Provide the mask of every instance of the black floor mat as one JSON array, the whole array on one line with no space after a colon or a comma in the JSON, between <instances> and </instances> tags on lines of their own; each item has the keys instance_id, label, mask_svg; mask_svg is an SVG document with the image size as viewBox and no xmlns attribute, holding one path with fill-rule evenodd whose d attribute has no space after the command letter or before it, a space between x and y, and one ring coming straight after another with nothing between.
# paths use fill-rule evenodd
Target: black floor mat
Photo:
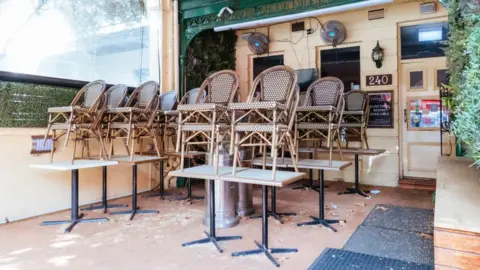
<instances>
[{"instance_id":1,"label":"black floor mat","mask_svg":"<svg viewBox=\"0 0 480 270\"><path fill-rule=\"evenodd\" d=\"M308 269L311 270L349 270L353 269L360 270L434 270L433 266L423 264L411 263L399 260L384 258L376 256L335 249L327 248Z\"/></svg>"},{"instance_id":2,"label":"black floor mat","mask_svg":"<svg viewBox=\"0 0 480 270\"><path fill-rule=\"evenodd\" d=\"M433 238L428 234L404 231L372 226L360 225L343 248L345 250L383 257L416 263L433 265L434 261Z\"/></svg>"},{"instance_id":3,"label":"black floor mat","mask_svg":"<svg viewBox=\"0 0 480 270\"><path fill-rule=\"evenodd\" d=\"M363 225L373 226L413 232L419 232L429 234L433 234L433 224L434 214L433 210L407 207L403 207L391 205L376 205L363 223Z\"/></svg>"}]
</instances>

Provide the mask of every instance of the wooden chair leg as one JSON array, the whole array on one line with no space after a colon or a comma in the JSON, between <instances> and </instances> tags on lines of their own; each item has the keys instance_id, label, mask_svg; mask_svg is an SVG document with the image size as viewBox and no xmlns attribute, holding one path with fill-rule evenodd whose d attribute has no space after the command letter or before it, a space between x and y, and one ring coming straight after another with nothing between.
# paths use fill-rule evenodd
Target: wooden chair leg
<instances>
[{"instance_id":1,"label":"wooden chair leg","mask_svg":"<svg viewBox=\"0 0 480 270\"><path fill-rule=\"evenodd\" d=\"M180 151L180 147L182 135L182 113L179 113L178 119L177 132L177 136L176 140L175 151L178 152Z\"/></svg>"},{"instance_id":2,"label":"wooden chair leg","mask_svg":"<svg viewBox=\"0 0 480 270\"><path fill-rule=\"evenodd\" d=\"M367 130L366 128L362 128L363 130L363 136L366 148L366 149L370 149L369 147L367 134Z\"/></svg>"},{"instance_id":3,"label":"wooden chair leg","mask_svg":"<svg viewBox=\"0 0 480 270\"><path fill-rule=\"evenodd\" d=\"M50 152L50 163L54 162L53 161L53 159L55 148L55 144L57 140L56 135L56 131L54 130L53 129L52 144Z\"/></svg>"},{"instance_id":4,"label":"wooden chair leg","mask_svg":"<svg viewBox=\"0 0 480 270\"><path fill-rule=\"evenodd\" d=\"M234 151L234 157L233 168L232 175L235 176L236 174L236 167L238 159L239 151L239 145L240 137L238 132L235 132L234 134L235 138Z\"/></svg>"},{"instance_id":5,"label":"wooden chair leg","mask_svg":"<svg viewBox=\"0 0 480 270\"><path fill-rule=\"evenodd\" d=\"M158 156L159 156L160 158L161 154L159 147L158 138L155 132L156 131L152 131L153 140L155 149L156 149L157 155Z\"/></svg>"},{"instance_id":6,"label":"wooden chair leg","mask_svg":"<svg viewBox=\"0 0 480 270\"><path fill-rule=\"evenodd\" d=\"M337 147L339 152L340 158L343 162L343 159L344 161L343 156L341 144L341 140L339 131L337 131L337 137L336 135L337 141Z\"/></svg>"},{"instance_id":7,"label":"wooden chair leg","mask_svg":"<svg viewBox=\"0 0 480 270\"><path fill-rule=\"evenodd\" d=\"M185 152L185 148L186 140L185 142L186 136L185 132L182 132L181 137L181 154L180 163L181 171L185 170L184 169L184 164Z\"/></svg>"},{"instance_id":8,"label":"wooden chair leg","mask_svg":"<svg viewBox=\"0 0 480 270\"><path fill-rule=\"evenodd\" d=\"M75 156L76 149L77 139L76 137L77 133L78 132L74 131L74 143L73 152L72 161L72 165L74 164Z\"/></svg>"},{"instance_id":9,"label":"wooden chair leg","mask_svg":"<svg viewBox=\"0 0 480 270\"><path fill-rule=\"evenodd\" d=\"M295 172L299 172L298 167L298 156L299 154L297 150L297 152L293 152L295 151L295 145L293 141L292 140L291 136L287 135L286 139L287 141L288 146L290 151L293 164L295 171Z\"/></svg>"},{"instance_id":10,"label":"wooden chair leg","mask_svg":"<svg viewBox=\"0 0 480 270\"><path fill-rule=\"evenodd\" d=\"M134 130L136 129L132 130L131 135L130 142L131 140L130 158L130 161L133 161L133 159L135 151L135 138L136 130Z\"/></svg>"},{"instance_id":11,"label":"wooden chair leg","mask_svg":"<svg viewBox=\"0 0 480 270\"><path fill-rule=\"evenodd\" d=\"M277 160L278 150L277 133L274 131L272 134L272 149L271 149L273 161L272 166L272 180L275 180L276 170Z\"/></svg>"}]
</instances>

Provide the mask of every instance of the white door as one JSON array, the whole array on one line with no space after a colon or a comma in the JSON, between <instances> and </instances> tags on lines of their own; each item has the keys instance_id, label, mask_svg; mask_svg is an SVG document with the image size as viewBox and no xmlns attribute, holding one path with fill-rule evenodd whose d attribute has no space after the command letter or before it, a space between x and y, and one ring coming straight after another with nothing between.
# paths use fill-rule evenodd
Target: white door
<instances>
[{"instance_id":1,"label":"white door","mask_svg":"<svg viewBox=\"0 0 480 270\"><path fill-rule=\"evenodd\" d=\"M440 107L439 88L446 75L446 57L418 59L402 61L401 70L400 92L402 96L403 114L402 154L403 158L403 176L415 178L436 178L437 160L441 154L440 143ZM447 140L444 144L444 151L449 152L452 145ZM444 113L443 120L448 119L448 113Z\"/></svg>"}]
</instances>

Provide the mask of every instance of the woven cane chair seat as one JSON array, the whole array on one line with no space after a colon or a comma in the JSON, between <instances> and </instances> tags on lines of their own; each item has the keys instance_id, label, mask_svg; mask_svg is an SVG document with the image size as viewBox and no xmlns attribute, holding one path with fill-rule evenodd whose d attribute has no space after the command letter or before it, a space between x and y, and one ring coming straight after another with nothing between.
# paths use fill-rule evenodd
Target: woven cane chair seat
<instances>
[{"instance_id":1,"label":"woven cane chair seat","mask_svg":"<svg viewBox=\"0 0 480 270\"><path fill-rule=\"evenodd\" d=\"M72 112L76 109L81 109L81 107L79 106L67 106L63 107L54 107L48 108L48 113L63 113Z\"/></svg>"},{"instance_id":2,"label":"woven cane chair seat","mask_svg":"<svg viewBox=\"0 0 480 270\"><path fill-rule=\"evenodd\" d=\"M344 116L349 115L364 115L365 112L363 111L344 111L343 114Z\"/></svg>"},{"instance_id":3,"label":"woven cane chair seat","mask_svg":"<svg viewBox=\"0 0 480 270\"><path fill-rule=\"evenodd\" d=\"M328 105L324 105L326 106L305 106L299 107L297 108L297 112L328 112L335 111L336 109L336 107Z\"/></svg>"},{"instance_id":4,"label":"woven cane chair seat","mask_svg":"<svg viewBox=\"0 0 480 270\"><path fill-rule=\"evenodd\" d=\"M229 105L229 109L232 110L243 110L262 109L269 110L278 109L283 110L285 109L285 105L275 101L266 101L264 102L259 102L239 103L233 103Z\"/></svg>"},{"instance_id":5,"label":"woven cane chair seat","mask_svg":"<svg viewBox=\"0 0 480 270\"><path fill-rule=\"evenodd\" d=\"M201 104L189 104L179 105L178 108L179 111L207 111L222 110L226 110L227 108L227 106L221 104L211 103L205 103Z\"/></svg>"},{"instance_id":6,"label":"woven cane chair seat","mask_svg":"<svg viewBox=\"0 0 480 270\"><path fill-rule=\"evenodd\" d=\"M211 131L212 129L212 125L205 123L206 124L199 123L197 124L189 123L182 126L182 128L183 131ZM219 129L229 129L230 127L230 125L226 124L216 124L215 127Z\"/></svg>"},{"instance_id":7,"label":"woven cane chair seat","mask_svg":"<svg viewBox=\"0 0 480 270\"><path fill-rule=\"evenodd\" d=\"M342 122L341 127L354 128L359 128L363 127L363 123L357 122L353 122L351 123L343 123Z\"/></svg>"},{"instance_id":8,"label":"woven cane chair seat","mask_svg":"<svg viewBox=\"0 0 480 270\"><path fill-rule=\"evenodd\" d=\"M144 109L139 108L135 107L118 107L116 108L111 108L107 109L107 113L128 113L132 112L139 113L144 112Z\"/></svg>"},{"instance_id":9,"label":"woven cane chair seat","mask_svg":"<svg viewBox=\"0 0 480 270\"><path fill-rule=\"evenodd\" d=\"M297 124L297 128L300 130L322 130L335 129L337 128L337 124L330 123L332 124L324 123L313 123L303 122Z\"/></svg>"},{"instance_id":10,"label":"woven cane chair seat","mask_svg":"<svg viewBox=\"0 0 480 270\"><path fill-rule=\"evenodd\" d=\"M265 132L272 133L274 132L276 127L278 127L278 131L288 131L288 126L285 124L277 124L276 126L272 124L266 124L246 123L238 123L235 127L235 131L240 132Z\"/></svg>"}]
</instances>

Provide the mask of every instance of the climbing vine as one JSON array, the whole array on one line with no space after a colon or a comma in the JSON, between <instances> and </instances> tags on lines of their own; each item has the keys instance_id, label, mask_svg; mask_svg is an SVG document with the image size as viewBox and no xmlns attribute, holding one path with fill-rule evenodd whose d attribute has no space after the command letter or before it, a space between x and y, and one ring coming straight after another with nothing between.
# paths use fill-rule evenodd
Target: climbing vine
<instances>
[{"instance_id":1,"label":"climbing vine","mask_svg":"<svg viewBox=\"0 0 480 270\"><path fill-rule=\"evenodd\" d=\"M480 165L480 16L478 3L474 1L458 0L451 0L449 7L449 14L450 30L449 45L447 51L448 66L450 75L450 86L453 90L454 96L453 102L454 106L454 113L453 130L458 140L467 147L467 154L475 159L476 163Z\"/></svg>"}]
</instances>

